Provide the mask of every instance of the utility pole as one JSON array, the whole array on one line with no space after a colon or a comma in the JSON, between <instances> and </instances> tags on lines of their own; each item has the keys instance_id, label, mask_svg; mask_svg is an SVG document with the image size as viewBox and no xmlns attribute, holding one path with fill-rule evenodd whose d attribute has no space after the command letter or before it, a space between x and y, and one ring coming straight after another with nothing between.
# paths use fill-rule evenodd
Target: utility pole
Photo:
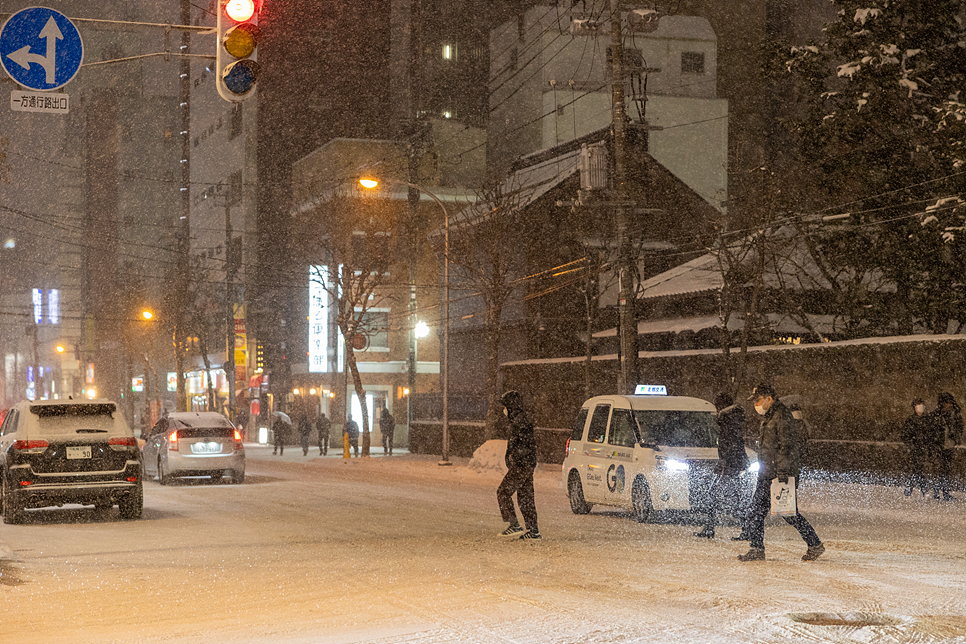
<instances>
[{"instance_id":1,"label":"utility pole","mask_svg":"<svg viewBox=\"0 0 966 644\"><path fill-rule=\"evenodd\" d=\"M185 377L185 350L186 324L185 313L188 297L188 284L190 273L190 152L191 147L190 128L190 89L191 85L190 70L190 32L182 30L180 41L180 76L179 93L181 148L181 226L178 253L178 277L181 281L178 287L178 300L173 341L174 345L177 379L176 410L188 411ZM191 5L190 0L180 0L180 22L187 26L191 21L190 9Z\"/></svg>"},{"instance_id":2,"label":"utility pole","mask_svg":"<svg viewBox=\"0 0 966 644\"><path fill-rule=\"evenodd\" d=\"M226 251L226 358L225 370L229 388L228 400L226 405L229 419L234 421L235 413L235 398L236 394L235 379L235 336L233 279L235 268L235 255L233 247L230 207L227 203L225 207Z\"/></svg>"},{"instance_id":3,"label":"utility pole","mask_svg":"<svg viewBox=\"0 0 966 644\"><path fill-rule=\"evenodd\" d=\"M611 50L612 118L614 161L615 225L618 242L619 315L620 349L620 368L618 382L618 394L631 394L636 386L637 372L637 351L636 342L637 328L633 258L630 234L629 205L625 187L626 175L626 141L627 119L625 99L622 32L620 0L610 0L611 24Z\"/></svg>"}]
</instances>

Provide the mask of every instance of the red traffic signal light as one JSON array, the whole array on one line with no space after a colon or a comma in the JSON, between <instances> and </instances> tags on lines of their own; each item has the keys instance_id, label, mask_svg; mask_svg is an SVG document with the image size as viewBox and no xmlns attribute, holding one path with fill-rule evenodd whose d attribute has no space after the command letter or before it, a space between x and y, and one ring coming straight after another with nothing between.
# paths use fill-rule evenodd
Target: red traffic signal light
<instances>
[{"instance_id":1,"label":"red traffic signal light","mask_svg":"<svg viewBox=\"0 0 966 644\"><path fill-rule=\"evenodd\" d=\"M261 69L255 59L256 50L261 33L257 23L258 9L257 0L218 0L219 8L217 19L216 74L216 84L220 97L232 102L239 102L252 94Z\"/></svg>"},{"instance_id":2,"label":"red traffic signal light","mask_svg":"<svg viewBox=\"0 0 966 644\"><path fill-rule=\"evenodd\" d=\"M255 5L254 0L227 0L225 7L225 14L235 22L244 22L251 19L255 12Z\"/></svg>"}]
</instances>

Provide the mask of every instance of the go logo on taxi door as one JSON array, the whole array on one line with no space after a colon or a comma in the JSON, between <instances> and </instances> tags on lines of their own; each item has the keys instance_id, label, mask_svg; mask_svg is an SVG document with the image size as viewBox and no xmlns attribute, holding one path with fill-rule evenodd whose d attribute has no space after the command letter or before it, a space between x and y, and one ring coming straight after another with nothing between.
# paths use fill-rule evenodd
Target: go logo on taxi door
<instances>
[{"instance_id":1,"label":"go logo on taxi door","mask_svg":"<svg viewBox=\"0 0 966 644\"><path fill-rule=\"evenodd\" d=\"M612 464L607 471L607 485L610 492L620 494L622 493L625 485L625 471L623 465L618 465Z\"/></svg>"}]
</instances>

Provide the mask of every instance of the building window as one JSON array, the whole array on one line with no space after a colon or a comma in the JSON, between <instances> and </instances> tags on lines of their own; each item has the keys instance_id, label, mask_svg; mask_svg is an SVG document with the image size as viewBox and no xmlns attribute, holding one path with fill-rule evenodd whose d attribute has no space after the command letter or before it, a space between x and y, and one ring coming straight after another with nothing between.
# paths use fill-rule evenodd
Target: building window
<instances>
[{"instance_id":1,"label":"building window","mask_svg":"<svg viewBox=\"0 0 966 644\"><path fill-rule=\"evenodd\" d=\"M705 60L703 52L682 52L681 59L681 70L682 74L705 74Z\"/></svg>"},{"instance_id":2,"label":"building window","mask_svg":"<svg viewBox=\"0 0 966 644\"><path fill-rule=\"evenodd\" d=\"M452 61L456 59L456 46L451 44L443 44L442 47L442 60Z\"/></svg>"},{"instance_id":3,"label":"building window","mask_svg":"<svg viewBox=\"0 0 966 644\"><path fill-rule=\"evenodd\" d=\"M369 310L363 316L361 322L361 331L368 337L368 345L367 350L389 350L389 311L381 310Z\"/></svg>"}]
</instances>

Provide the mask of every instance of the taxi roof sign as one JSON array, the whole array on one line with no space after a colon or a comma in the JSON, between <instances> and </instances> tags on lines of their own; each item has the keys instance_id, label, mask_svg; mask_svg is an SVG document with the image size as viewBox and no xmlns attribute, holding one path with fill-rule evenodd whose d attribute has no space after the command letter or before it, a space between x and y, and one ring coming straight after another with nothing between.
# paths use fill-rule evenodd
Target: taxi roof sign
<instances>
[{"instance_id":1,"label":"taxi roof sign","mask_svg":"<svg viewBox=\"0 0 966 644\"><path fill-rule=\"evenodd\" d=\"M664 396L668 395L666 385L652 385L638 384L635 389L635 395L660 395Z\"/></svg>"}]
</instances>

